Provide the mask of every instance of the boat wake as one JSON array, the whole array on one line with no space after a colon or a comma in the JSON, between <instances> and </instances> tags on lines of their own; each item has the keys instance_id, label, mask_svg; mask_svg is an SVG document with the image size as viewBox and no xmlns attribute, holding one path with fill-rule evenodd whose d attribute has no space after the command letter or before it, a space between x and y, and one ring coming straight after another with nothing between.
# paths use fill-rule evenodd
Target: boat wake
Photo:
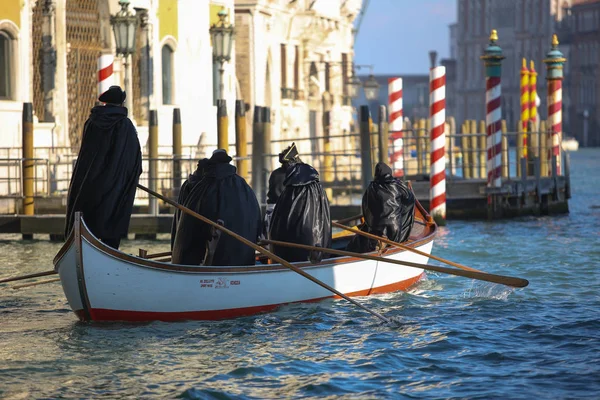
<instances>
[{"instance_id":1,"label":"boat wake","mask_svg":"<svg viewBox=\"0 0 600 400\"><path fill-rule=\"evenodd\" d=\"M503 285L485 282L475 281L473 280L471 283L471 287L464 292L463 295L464 298L473 299L484 299L507 300L509 295L515 290L513 288Z\"/></svg>"}]
</instances>

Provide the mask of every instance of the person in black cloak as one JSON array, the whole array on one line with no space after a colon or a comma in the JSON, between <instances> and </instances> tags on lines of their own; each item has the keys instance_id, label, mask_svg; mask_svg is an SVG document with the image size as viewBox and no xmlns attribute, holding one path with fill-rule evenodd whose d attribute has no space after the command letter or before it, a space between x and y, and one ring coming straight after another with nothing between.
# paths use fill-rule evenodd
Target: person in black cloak
<instances>
[{"instance_id":1,"label":"person in black cloak","mask_svg":"<svg viewBox=\"0 0 600 400\"><path fill-rule=\"evenodd\" d=\"M228 163L233 159L223 150L218 148L206 164L203 178L192 187L183 205L188 208L213 221L221 223L227 228L253 242L257 242L262 229L260 208L255 194L243 178L236 174L236 168ZM239 265L255 265L255 250L227 234L220 234L209 225L188 214L182 213L177 226L172 253L173 264L226 266Z\"/></svg>"},{"instance_id":2,"label":"person in black cloak","mask_svg":"<svg viewBox=\"0 0 600 400\"><path fill-rule=\"evenodd\" d=\"M187 198L189 194L193 188L204 176L205 170L208 164L209 159L205 158L198 161L197 168L194 173L190 174L188 178L182 185L179 192L177 201L179 205L184 205ZM181 215L181 211L179 209L175 209L172 226L171 235L171 250L173 250L173 247L178 223L180 219Z\"/></svg>"},{"instance_id":3,"label":"person in black cloak","mask_svg":"<svg viewBox=\"0 0 600 400\"><path fill-rule=\"evenodd\" d=\"M67 202L65 237L69 236L74 224L75 212L81 211L85 222L91 232L109 246L118 249L121 238L126 237L132 212L136 189L142 170L142 155L137 132L133 124L128 118L128 110L123 105L127 94L118 86L112 86L97 99L104 104L95 106L84 126L80 149L70 183Z\"/></svg>"},{"instance_id":4,"label":"person in black cloak","mask_svg":"<svg viewBox=\"0 0 600 400\"><path fill-rule=\"evenodd\" d=\"M408 185L401 180L393 177L391 167L381 162L376 165L374 179L366 190L362 200L362 210L365 222L360 228L362 231L387 238L393 241L401 243L408 239L414 220L415 197ZM377 241L357 234L348 245L346 250L363 253L376 250Z\"/></svg>"},{"instance_id":5,"label":"person in black cloak","mask_svg":"<svg viewBox=\"0 0 600 400\"><path fill-rule=\"evenodd\" d=\"M284 189L284 181L287 173L292 166L301 161L298 155L298 152L295 143L293 143L279 154L279 161L281 166L272 172L269 178L269 183L267 195L267 203L264 224L264 235L266 236L269 231L271 217L276 203Z\"/></svg>"},{"instance_id":6,"label":"person in black cloak","mask_svg":"<svg viewBox=\"0 0 600 400\"><path fill-rule=\"evenodd\" d=\"M329 202L326 194L320 183L318 172L311 166L299 161L288 170L284 183L284 189L277 202L272 215L269 233L269 239L308 245L325 248L331 247L332 233ZM313 253L307 250L278 246L273 246L273 252L279 256L290 262L311 260L316 262L323 254Z\"/></svg>"}]
</instances>

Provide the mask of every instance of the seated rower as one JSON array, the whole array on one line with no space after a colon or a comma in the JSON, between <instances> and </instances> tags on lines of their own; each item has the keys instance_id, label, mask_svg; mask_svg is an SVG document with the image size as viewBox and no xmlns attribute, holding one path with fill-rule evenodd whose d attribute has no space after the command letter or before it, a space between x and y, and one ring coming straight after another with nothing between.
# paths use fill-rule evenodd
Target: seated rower
<instances>
[{"instance_id":1,"label":"seated rower","mask_svg":"<svg viewBox=\"0 0 600 400\"><path fill-rule=\"evenodd\" d=\"M284 183L284 188L277 202L272 215L269 233L269 239L320 247L329 248L332 244L330 210L327 196L319 181L319 174L312 166L298 161L288 170ZM306 261L310 258L321 256L307 250L277 246L273 246L273 252L288 261Z\"/></svg>"},{"instance_id":2,"label":"seated rower","mask_svg":"<svg viewBox=\"0 0 600 400\"><path fill-rule=\"evenodd\" d=\"M414 214L415 198L413 193L405 182L393 177L391 168L384 163L380 162L376 166L374 179L369 185L362 199L362 210L365 222L360 228L362 231L387 238L400 243L408 240L414 221ZM357 234L348 245L346 250L356 252L367 252L376 250L377 241Z\"/></svg>"},{"instance_id":3,"label":"seated rower","mask_svg":"<svg viewBox=\"0 0 600 400\"><path fill-rule=\"evenodd\" d=\"M257 242L262 229L260 207L253 191L243 178L236 174L236 168L229 163L232 159L224 150L220 149L215 151L205 167L203 177L190 191L183 205L188 208L213 221L218 222L239 235L253 242ZM227 266L255 264L255 253L253 249L227 234L215 235L215 231L211 226L183 212L177 225L171 260L174 264ZM214 237L219 239L215 244Z\"/></svg>"},{"instance_id":4,"label":"seated rower","mask_svg":"<svg viewBox=\"0 0 600 400\"><path fill-rule=\"evenodd\" d=\"M295 143L293 143L279 154L279 161L282 165L270 174L267 196L267 202L264 224L264 236L268 235L271 218L276 203L284 189L284 181L287 173L292 166L301 161L298 155L298 152Z\"/></svg>"},{"instance_id":5,"label":"seated rower","mask_svg":"<svg viewBox=\"0 0 600 400\"><path fill-rule=\"evenodd\" d=\"M205 158L198 161L197 168L194 173L190 174L188 178L182 185L179 192L177 202L183 206L189 194L195 185L203 178L205 170L208 164L209 159ZM173 247L178 223L180 219L181 215L181 211L179 209L175 209L172 226L171 235L171 250L173 250Z\"/></svg>"}]
</instances>

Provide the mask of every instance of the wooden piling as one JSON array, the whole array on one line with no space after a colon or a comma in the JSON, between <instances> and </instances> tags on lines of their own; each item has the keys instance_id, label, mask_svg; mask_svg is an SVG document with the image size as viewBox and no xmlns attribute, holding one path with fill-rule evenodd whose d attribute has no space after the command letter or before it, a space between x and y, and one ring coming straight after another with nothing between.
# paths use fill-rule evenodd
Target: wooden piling
<instances>
[{"instance_id":1,"label":"wooden piling","mask_svg":"<svg viewBox=\"0 0 600 400\"><path fill-rule=\"evenodd\" d=\"M426 132L426 126L425 119L419 119L417 125L416 139L417 161L417 174L425 174L424 158L427 154L425 150Z\"/></svg>"},{"instance_id":2,"label":"wooden piling","mask_svg":"<svg viewBox=\"0 0 600 400\"><path fill-rule=\"evenodd\" d=\"M523 124L523 120L518 120L517 131L516 154L516 161L517 177L523 177L521 166L522 165L521 160L524 156L524 151L523 144L524 139Z\"/></svg>"},{"instance_id":3,"label":"wooden piling","mask_svg":"<svg viewBox=\"0 0 600 400\"><path fill-rule=\"evenodd\" d=\"M262 205L266 203L266 181L265 158L265 130L263 118L264 114L262 106L255 106L253 120L252 145L252 187L257 197L258 202Z\"/></svg>"},{"instance_id":4,"label":"wooden piling","mask_svg":"<svg viewBox=\"0 0 600 400\"><path fill-rule=\"evenodd\" d=\"M247 150L246 118L246 109L243 100L236 100L235 107L235 120L236 142L236 155L238 159L236 164L237 166L237 171L238 175L245 179L248 179L248 169Z\"/></svg>"},{"instance_id":5,"label":"wooden piling","mask_svg":"<svg viewBox=\"0 0 600 400\"><path fill-rule=\"evenodd\" d=\"M157 191L157 181L158 177L157 174L158 170L157 166L158 160L158 125L157 110L150 110L149 121L149 132L148 145L149 163L148 182L148 186L152 191ZM159 215L157 198L153 196L149 196L149 208L148 212L153 215Z\"/></svg>"},{"instance_id":6,"label":"wooden piling","mask_svg":"<svg viewBox=\"0 0 600 400\"><path fill-rule=\"evenodd\" d=\"M467 120L462 124L461 131L461 140L462 160L462 164L463 176L466 180L472 178L470 166L470 145L469 132L470 126Z\"/></svg>"},{"instance_id":7,"label":"wooden piling","mask_svg":"<svg viewBox=\"0 0 600 400\"><path fill-rule=\"evenodd\" d=\"M477 120L469 120L470 128L469 130L470 134L470 146L471 150L470 154L471 168L471 173L473 178L479 177L478 158L477 156L478 152L477 124Z\"/></svg>"},{"instance_id":8,"label":"wooden piling","mask_svg":"<svg viewBox=\"0 0 600 400\"><path fill-rule=\"evenodd\" d=\"M23 195L22 206L24 215L34 215L34 174L35 170L34 153L33 113L32 103L23 103L22 118L22 175Z\"/></svg>"},{"instance_id":9,"label":"wooden piling","mask_svg":"<svg viewBox=\"0 0 600 400\"><path fill-rule=\"evenodd\" d=\"M387 115L387 109L385 105L381 105L379 109L379 122L378 137L379 141L378 145L379 149L379 161L384 163L389 164L389 158L388 154L389 150L388 148L389 140L389 135Z\"/></svg>"},{"instance_id":10,"label":"wooden piling","mask_svg":"<svg viewBox=\"0 0 600 400\"><path fill-rule=\"evenodd\" d=\"M528 176L535 176L535 170L534 165L535 161L539 156L539 136L534 122L530 120L528 123L528 139L527 143L528 147L527 156L527 163L528 167L527 170Z\"/></svg>"},{"instance_id":11,"label":"wooden piling","mask_svg":"<svg viewBox=\"0 0 600 400\"><path fill-rule=\"evenodd\" d=\"M479 148L479 162L480 178L487 179L487 144L486 125L485 121L481 120L479 126L478 138Z\"/></svg>"},{"instance_id":12,"label":"wooden piling","mask_svg":"<svg viewBox=\"0 0 600 400\"><path fill-rule=\"evenodd\" d=\"M330 136L331 120L331 112L326 110L323 114L323 121L324 143L324 167L322 172L323 180L325 184L325 191L328 199L333 199L333 191L331 187L333 183L334 179L333 164L333 159Z\"/></svg>"},{"instance_id":13,"label":"wooden piling","mask_svg":"<svg viewBox=\"0 0 600 400\"><path fill-rule=\"evenodd\" d=\"M549 170L548 165L548 149L547 145L548 143L547 124L545 120L540 121L540 173L541 177L546 177L549 175L548 170Z\"/></svg>"},{"instance_id":14,"label":"wooden piling","mask_svg":"<svg viewBox=\"0 0 600 400\"><path fill-rule=\"evenodd\" d=\"M217 147L220 149L224 149L229 154L229 146L228 133L229 129L226 100L220 99L217 102L217 114L218 122L217 126L218 136L217 141L218 139Z\"/></svg>"},{"instance_id":15,"label":"wooden piling","mask_svg":"<svg viewBox=\"0 0 600 400\"><path fill-rule=\"evenodd\" d=\"M179 108L173 108L172 140L173 172L173 185L172 189L175 197L177 197L182 184L182 168L181 164L182 152L182 137L181 114Z\"/></svg>"},{"instance_id":16,"label":"wooden piling","mask_svg":"<svg viewBox=\"0 0 600 400\"><path fill-rule=\"evenodd\" d=\"M370 114L368 106L364 105L360 107L360 123L359 127L360 133L361 155L362 179L362 187L365 191L372 179L373 174L372 171L371 152L370 131Z\"/></svg>"},{"instance_id":17,"label":"wooden piling","mask_svg":"<svg viewBox=\"0 0 600 400\"><path fill-rule=\"evenodd\" d=\"M502 139L501 146L502 156L501 154L502 166L502 178L509 178L509 172L508 139L506 135L507 131L507 127L506 120L502 120L501 123Z\"/></svg>"},{"instance_id":18,"label":"wooden piling","mask_svg":"<svg viewBox=\"0 0 600 400\"><path fill-rule=\"evenodd\" d=\"M270 107L262 107L263 117L262 115L262 120L264 124L264 156L267 157L264 165L266 169L265 174L265 178L268 171L273 170L273 160L270 156L272 153L272 136L271 115L271 111Z\"/></svg>"},{"instance_id":19,"label":"wooden piling","mask_svg":"<svg viewBox=\"0 0 600 400\"><path fill-rule=\"evenodd\" d=\"M33 113L32 103L23 103L22 118L22 153L21 178L23 196L22 203L22 213L25 215L34 215L34 185L35 173L34 148ZM21 239L28 240L33 239L33 234L23 233Z\"/></svg>"}]
</instances>

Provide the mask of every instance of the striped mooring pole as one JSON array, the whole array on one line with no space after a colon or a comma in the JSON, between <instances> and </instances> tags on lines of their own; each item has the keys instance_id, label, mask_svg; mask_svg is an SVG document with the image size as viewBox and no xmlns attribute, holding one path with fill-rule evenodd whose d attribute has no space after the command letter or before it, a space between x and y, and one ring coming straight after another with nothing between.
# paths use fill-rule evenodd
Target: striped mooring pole
<instances>
[{"instance_id":1,"label":"striped mooring pole","mask_svg":"<svg viewBox=\"0 0 600 400\"><path fill-rule=\"evenodd\" d=\"M537 131L539 126L539 122L537 114L537 75L538 75L535 69L534 61L532 60L530 61L529 76L529 84L530 88L529 93L530 97L529 98L530 104L529 117L533 124L533 125Z\"/></svg>"},{"instance_id":2,"label":"striped mooring pole","mask_svg":"<svg viewBox=\"0 0 600 400\"><path fill-rule=\"evenodd\" d=\"M556 34L552 35L551 49L543 61L547 67L548 93L548 122L551 133L551 139L548 160L555 158L556 168L557 175L561 175L561 152L562 130L562 93L563 65L567 60L558 48L559 42ZM552 171L551 167L548 171Z\"/></svg>"},{"instance_id":3,"label":"striped mooring pole","mask_svg":"<svg viewBox=\"0 0 600 400\"><path fill-rule=\"evenodd\" d=\"M501 61L505 58L502 54L502 50L496 43L498 39L497 30L491 30L490 42L481 58L484 62L486 77L486 137L487 159L486 166L488 187L501 187L502 155L502 144L501 81ZM491 211L492 203L492 197L488 195L488 210Z\"/></svg>"},{"instance_id":4,"label":"striped mooring pole","mask_svg":"<svg viewBox=\"0 0 600 400\"><path fill-rule=\"evenodd\" d=\"M525 57L522 60L522 67L520 73L521 78L520 85L520 92L521 96L520 100L521 114L521 121L522 125L521 127L523 134L523 143L521 144L523 149L523 157L527 159L527 136L528 124L530 117L529 113L530 103L529 69L527 67Z\"/></svg>"},{"instance_id":5,"label":"striped mooring pole","mask_svg":"<svg viewBox=\"0 0 600 400\"><path fill-rule=\"evenodd\" d=\"M446 139L445 130L445 109L446 71L444 66L438 66L430 69L430 121L431 131L430 138L431 142L430 165L430 212L434 219L438 225L445 225L446 215L446 209L445 150Z\"/></svg>"},{"instance_id":6,"label":"striped mooring pole","mask_svg":"<svg viewBox=\"0 0 600 400\"><path fill-rule=\"evenodd\" d=\"M98 78L97 91L99 96L109 89L114 83L114 77L113 70L114 58L112 54L102 54L98 59Z\"/></svg>"},{"instance_id":7,"label":"striped mooring pole","mask_svg":"<svg viewBox=\"0 0 600 400\"><path fill-rule=\"evenodd\" d=\"M402 78L397 77L388 79L388 96L389 118L389 135L392 142L392 151L391 160L393 173L395 177L404 177L403 144L403 107Z\"/></svg>"}]
</instances>

